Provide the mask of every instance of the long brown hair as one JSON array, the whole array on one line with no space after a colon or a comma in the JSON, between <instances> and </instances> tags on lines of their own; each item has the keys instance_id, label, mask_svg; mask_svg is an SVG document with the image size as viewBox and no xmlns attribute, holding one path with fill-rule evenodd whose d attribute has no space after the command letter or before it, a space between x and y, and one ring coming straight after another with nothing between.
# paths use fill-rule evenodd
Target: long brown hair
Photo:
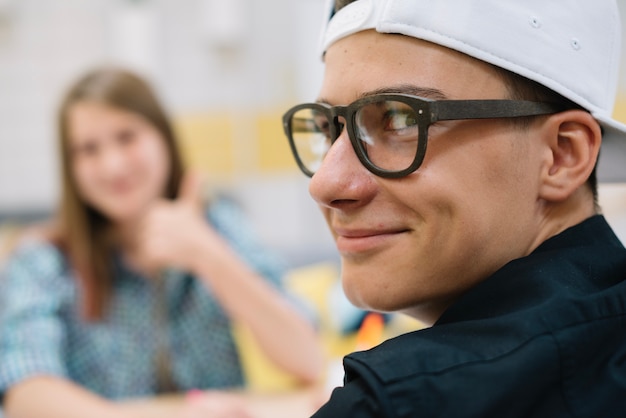
<instances>
[{"instance_id":1,"label":"long brown hair","mask_svg":"<svg viewBox=\"0 0 626 418\"><path fill-rule=\"evenodd\" d=\"M61 197L54 231L51 239L67 256L82 289L82 307L86 320L101 320L112 294L113 282L113 247L108 238L110 227L109 220L88 204L80 197L73 174L68 124L68 113L72 105L81 102L96 102L140 115L148 121L160 132L166 143L170 158L170 173L164 194L166 198L175 198L178 193L178 187L182 177L183 167L174 132L167 115L149 84L139 76L127 70L114 68L99 68L86 74L70 87L61 104L58 115L58 136L61 162L60 166L62 184Z\"/></svg>"}]
</instances>

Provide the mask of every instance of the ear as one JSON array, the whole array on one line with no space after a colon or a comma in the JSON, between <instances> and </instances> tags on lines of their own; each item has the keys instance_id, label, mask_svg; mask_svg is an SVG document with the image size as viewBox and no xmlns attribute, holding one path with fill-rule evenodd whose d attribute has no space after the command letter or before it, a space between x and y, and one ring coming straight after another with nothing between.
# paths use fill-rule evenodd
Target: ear
<instances>
[{"instance_id":1,"label":"ear","mask_svg":"<svg viewBox=\"0 0 626 418\"><path fill-rule=\"evenodd\" d=\"M594 168L597 160L601 143L601 130L599 125L592 115L582 110L571 110L550 116L542 126L542 135L549 150L550 159L548 158L542 172L540 195L544 200L556 202L564 201L586 182Z\"/></svg>"}]
</instances>

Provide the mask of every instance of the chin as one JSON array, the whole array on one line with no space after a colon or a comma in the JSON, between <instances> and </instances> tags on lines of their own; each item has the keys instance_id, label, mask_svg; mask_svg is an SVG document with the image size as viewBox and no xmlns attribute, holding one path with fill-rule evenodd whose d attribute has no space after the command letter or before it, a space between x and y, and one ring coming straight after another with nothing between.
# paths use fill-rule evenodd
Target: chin
<instances>
[{"instance_id":1,"label":"chin","mask_svg":"<svg viewBox=\"0 0 626 418\"><path fill-rule=\"evenodd\" d=\"M395 304L391 303L394 298L386 292L387 287L384 283L374 279L377 277L375 274L353 273L343 271L341 277L343 289L346 296L353 305L361 309L375 311L382 311L389 312L394 310Z\"/></svg>"},{"instance_id":2,"label":"chin","mask_svg":"<svg viewBox=\"0 0 626 418\"><path fill-rule=\"evenodd\" d=\"M107 218L113 223L118 224L129 223L127 222L135 221L140 218L142 211L137 210L133 208L109 208L109 210L103 212Z\"/></svg>"},{"instance_id":3,"label":"chin","mask_svg":"<svg viewBox=\"0 0 626 418\"><path fill-rule=\"evenodd\" d=\"M371 266L355 266L344 263L342 267L341 278L344 292L349 301L358 308L374 311L385 312L397 312L427 304L428 300L424 300L425 290L414 284L416 279L413 275L404 275L397 271L393 272L383 268L375 268Z\"/></svg>"}]
</instances>

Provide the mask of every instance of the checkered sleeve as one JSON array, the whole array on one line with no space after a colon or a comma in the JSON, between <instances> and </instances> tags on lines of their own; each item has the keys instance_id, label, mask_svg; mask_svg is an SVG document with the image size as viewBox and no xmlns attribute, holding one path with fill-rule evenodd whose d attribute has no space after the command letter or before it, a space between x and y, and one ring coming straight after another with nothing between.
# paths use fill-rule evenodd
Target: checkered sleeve
<instances>
[{"instance_id":1,"label":"checkered sleeve","mask_svg":"<svg viewBox=\"0 0 626 418\"><path fill-rule=\"evenodd\" d=\"M65 329L61 314L65 301L69 300L71 292L67 277L63 277L63 257L53 246L41 243L29 243L19 248L0 273L0 401L7 390L13 385L29 377L40 375L65 376L65 372L63 351L65 336Z\"/></svg>"}]
</instances>

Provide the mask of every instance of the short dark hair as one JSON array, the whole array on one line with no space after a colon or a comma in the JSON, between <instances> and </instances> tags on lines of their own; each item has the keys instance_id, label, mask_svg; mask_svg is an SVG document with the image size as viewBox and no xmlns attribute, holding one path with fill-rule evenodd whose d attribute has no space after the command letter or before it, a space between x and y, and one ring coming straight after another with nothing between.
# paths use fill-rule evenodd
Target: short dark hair
<instances>
[{"instance_id":1,"label":"short dark hair","mask_svg":"<svg viewBox=\"0 0 626 418\"><path fill-rule=\"evenodd\" d=\"M353 2L357 0L335 0L335 11L339 11L340 9Z\"/></svg>"},{"instance_id":2,"label":"short dark hair","mask_svg":"<svg viewBox=\"0 0 626 418\"><path fill-rule=\"evenodd\" d=\"M581 110L585 110L583 107L545 86L539 83L512 72L496 66L493 66L507 88L511 99L518 100L526 100L551 103L557 104L560 108L569 110L574 109ZM597 168L597 162L587 181L588 186L592 192L595 206L598 210L598 191ZM524 128L528 126L533 117L527 118L519 118L513 121L519 127Z\"/></svg>"}]
</instances>

